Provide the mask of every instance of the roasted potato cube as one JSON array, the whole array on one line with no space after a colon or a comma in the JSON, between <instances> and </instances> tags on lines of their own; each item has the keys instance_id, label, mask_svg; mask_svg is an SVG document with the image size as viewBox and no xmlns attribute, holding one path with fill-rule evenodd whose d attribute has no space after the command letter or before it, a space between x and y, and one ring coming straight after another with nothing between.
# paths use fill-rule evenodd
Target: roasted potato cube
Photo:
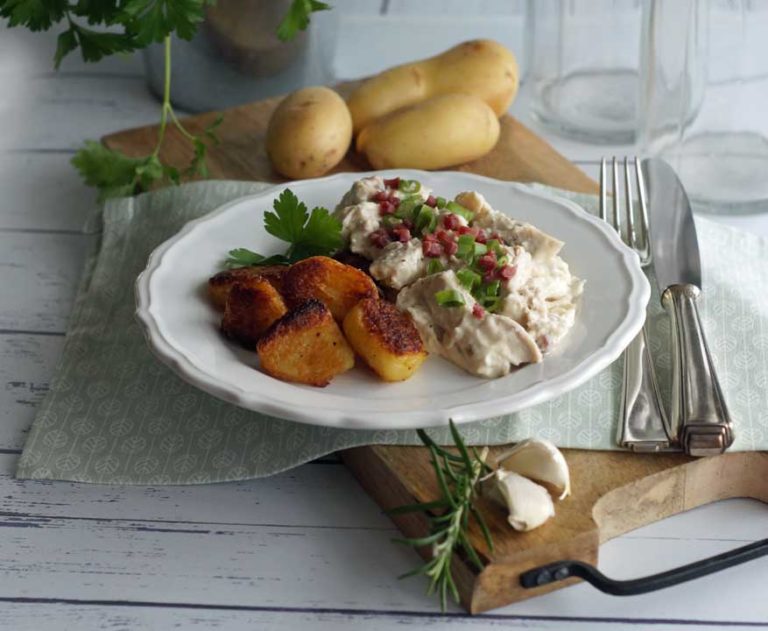
<instances>
[{"instance_id":1,"label":"roasted potato cube","mask_svg":"<svg viewBox=\"0 0 768 631\"><path fill-rule=\"evenodd\" d=\"M287 313L287 308L280 294L267 279L263 278L249 280L247 285L237 284L231 287L226 299L224 313L221 324L221 328L224 334L252 350L258 340L274 322Z\"/></svg>"},{"instance_id":2,"label":"roasted potato cube","mask_svg":"<svg viewBox=\"0 0 768 631\"><path fill-rule=\"evenodd\" d=\"M290 307L294 307L310 299L318 299L327 306L337 321L341 322L349 310L361 299L378 295L377 287L370 277L360 270L327 257L315 256L298 262L291 266L284 280L284 295Z\"/></svg>"},{"instance_id":3,"label":"roasted potato cube","mask_svg":"<svg viewBox=\"0 0 768 631\"><path fill-rule=\"evenodd\" d=\"M273 327L258 342L257 349L262 369L272 376L282 380L307 384L321 387L327 385L333 377L352 368L354 364L354 354L341 332L329 309L319 300L311 299L292 310L275 323Z\"/></svg>"},{"instance_id":4,"label":"roasted potato cube","mask_svg":"<svg viewBox=\"0 0 768 631\"><path fill-rule=\"evenodd\" d=\"M262 279L269 281L278 292L282 292L282 280L289 267L281 265L259 267L245 267L226 270L219 272L209 279L208 284L209 295L214 305L220 310L224 310L228 293L236 283L247 286Z\"/></svg>"},{"instance_id":5,"label":"roasted potato cube","mask_svg":"<svg viewBox=\"0 0 768 631\"><path fill-rule=\"evenodd\" d=\"M392 303L376 298L369 298L360 301L349 312L343 322L343 328L350 345L382 380L391 382L409 379L427 357L421 338L409 315L398 310Z\"/></svg>"}]
</instances>

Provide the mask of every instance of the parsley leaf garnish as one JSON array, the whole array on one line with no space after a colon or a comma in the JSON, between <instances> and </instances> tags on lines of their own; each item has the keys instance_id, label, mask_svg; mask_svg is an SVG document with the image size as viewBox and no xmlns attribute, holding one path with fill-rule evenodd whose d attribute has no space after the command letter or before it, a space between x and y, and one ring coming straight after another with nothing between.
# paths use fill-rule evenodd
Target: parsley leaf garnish
<instances>
[{"instance_id":1,"label":"parsley leaf garnish","mask_svg":"<svg viewBox=\"0 0 768 631\"><path fill-rule=\"evenodd\" d=\"M310 14L313 12L331 9L331 6L324 2L317 0L293 0L293 1L287 13L278 27L277 34L281 41L287 41L295 37L298 31L307 29L310 19Z\"/></svg>"},{"instance_id":2,"label":"parsley leaf garnish","mask_svg":"<svg viewBox=\"0 0 768 631\"><path fill-rule=\"evenodd\" d=\"M93 141L87 141L71 161L87 183L99 189L99 199L120 195L131 195L163 182L178 184L185 177L208 177L207 155L210 148L218 143L216 128L222 121L218 119L201 133L192 133L176 115L170 101L171 57L171 34L186 40L192 39L205 16L205 8L215 0L0 0L0 19L4 19L9 27L25 27L32 31L45 31L60 24L63 29L58 36L54 59L56 69L69 54L78 50L85 61L96 62L109 55L132 52L154 43L164 42L164 75L163 98L157 142L150 156L133 157L101 147ZM294 0L279 27L279 37L285 42L307 27L311 12L330 9L329 5L318 0ZM170 123L192 145L193 156L186 168L162 163L159 152ZM296 248L307 248L305 243Z\"/></svg>"},{"instance_id":3,"label":"parsley leaf garnish","mask_svg":"<svg viewBox=\"0 0 768 631\"><path fill-rule=\"evenodd\" d=\"M333 254L342 246L341 223L324 208L315 206L310 213L307 208L290 189L285 189L273 203L274 212L270 211L265 213L264 221L266 232L290 244L284 255L265 256L244 248L232 249L224 265L228 267L258 266L280 264L289 264L308 257Z\"/></svg>"}]
</instances>

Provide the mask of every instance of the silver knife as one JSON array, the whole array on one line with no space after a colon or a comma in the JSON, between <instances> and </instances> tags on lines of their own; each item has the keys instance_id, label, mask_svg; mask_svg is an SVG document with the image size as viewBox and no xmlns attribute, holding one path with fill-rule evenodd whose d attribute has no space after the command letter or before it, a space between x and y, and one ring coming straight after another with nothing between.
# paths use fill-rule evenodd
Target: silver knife
<instances>
[{"instance_id":1,"label":"silver knife","mask_svg":"<svg viewBox=\"0 0 768 631\"><path fill-rule=\"evenodd\" d=\"M732 422L717 378L701 324L696 301L702 291L701 270L697 237L689 200L681 183L671 166L663 160L654 158L643 160L642 169L649 194L649 203L652 253L656 277L662 299L662 304L672 319L672 389L669 419L672 432L686 453L696 456L714 455L724 452L733 442Z\"/></svg>"}]
</instances>

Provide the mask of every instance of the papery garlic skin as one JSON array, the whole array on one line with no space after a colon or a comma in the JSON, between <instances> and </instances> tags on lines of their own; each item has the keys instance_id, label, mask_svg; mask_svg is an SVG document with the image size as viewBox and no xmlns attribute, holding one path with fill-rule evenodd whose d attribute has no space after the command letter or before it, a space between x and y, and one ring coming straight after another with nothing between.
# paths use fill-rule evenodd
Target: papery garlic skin
<instances>
[{"instance_id":1,"label":"papery garlic skin","mask_svg":"<svg viewBox=\"0 0 768 631\"><path fill-rule=\"evenodd\" d=\"M541 439L528 439L517 444L510 450L499 455L496 460L500 469L517 473L530 479L552 485L558 492L557 500L562 500L571 493L569 468L563 455L557 447L549 441Z\"/></svg>"},{"instance_id":2,"label":"papery garlic skin","mask_svg":"<svg viewBox=\"0 0 768 631\"><path fill-rule=\"evenodd\" d=\"M528 531L538 527L554 516L555 512L553 500L546 488L514 472L499 469L495 471L491 477L486 480L484 489L487 496L492 499L505 505L509 511L508 520L511 526L517 531Z\"/></svg>"}]
</instances>

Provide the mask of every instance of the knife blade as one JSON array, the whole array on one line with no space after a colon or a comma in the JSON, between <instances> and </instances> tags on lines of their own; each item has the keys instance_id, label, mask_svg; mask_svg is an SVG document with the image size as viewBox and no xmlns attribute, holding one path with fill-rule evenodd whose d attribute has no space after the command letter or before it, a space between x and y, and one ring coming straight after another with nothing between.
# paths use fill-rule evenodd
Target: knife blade
<instances>
[{"instance_id":1,"label":"knife blade","mask_svg":"<svg viewBox=\"0 0 768 631\"><path fill-rule=\"evenodd\" d=\"M663 305L672 320L672 389L669 419L672 430L685 452L696 456L713 455L724 452L733 442L732 423L715 370L698 313L697 301L702 289L701 267L697 236L689 199L678 177L670 165L661 159L651 158L643 161L642 168L649 195L650 234L653 265Z\"/></svg>"}]
</instances>

